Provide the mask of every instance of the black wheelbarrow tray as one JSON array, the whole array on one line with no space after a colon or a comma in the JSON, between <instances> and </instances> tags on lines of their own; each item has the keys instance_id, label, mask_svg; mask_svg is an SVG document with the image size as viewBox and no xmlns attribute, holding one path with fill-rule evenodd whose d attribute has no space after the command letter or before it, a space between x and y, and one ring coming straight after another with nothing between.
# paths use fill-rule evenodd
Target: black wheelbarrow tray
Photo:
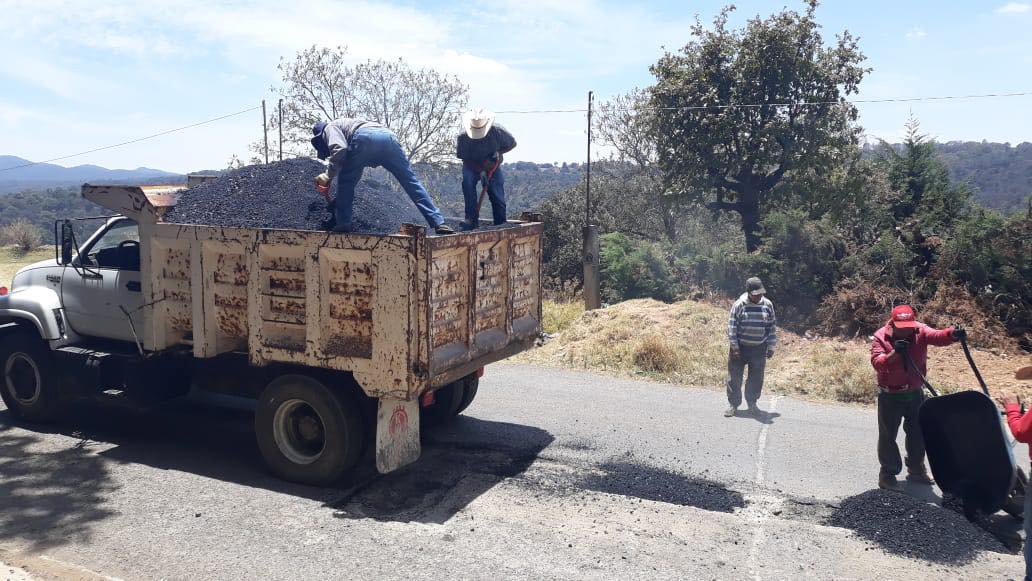
<instances>
[{"instance_id":1,"label":"black wheelbarrow tray","mask_svg":"<svg viewBox=\"0 0 1032 581\"><path fill-rule=\"evenodd\" d=\"M1007 431L998 408L988 395L988 391L970 355L966 342L962 340L962 346L983 391L964 391L946 395L938 395L925 379L925 384L935 397L927 399L920 408L919 419L931 471L941 490L954 495L963 501L966 514L975 512L992 513L1004 507L1015 488L1017 474L1016 465Z\"/></svg>"}]
</instances>

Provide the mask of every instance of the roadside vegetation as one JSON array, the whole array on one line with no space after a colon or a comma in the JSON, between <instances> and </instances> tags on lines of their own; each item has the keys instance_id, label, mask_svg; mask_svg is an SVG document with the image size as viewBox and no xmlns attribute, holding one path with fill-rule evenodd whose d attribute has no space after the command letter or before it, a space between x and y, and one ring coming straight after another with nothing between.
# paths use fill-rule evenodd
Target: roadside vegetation
<instances>
[{"instance_id":1,"label":"roadside vegetation","mask_svg":"<svg viewBox=\"0 0 1032 581\"><path fill-rule=\"evenodd\" d=\"M35 248L27 252L16 246L12 245L0 245L0 286L5 286L9 287L14 275L19 269L28 264L49 258L53 258L53 247L49 246L43 246Z\"/></svg>"},{"instance_id":2,"label":"roadside vegetation","mask_svg":"<svg viewBox=\"0 0 1032 581\"><path fill-rule=\"evenodd\" d=\"M689 300L667 303L651 299L633 299L587 313L578 302L545 301L543 307L547 333L558 333L541 347L517 356L513 361L596 372L622 377L642 378L688 386L724 390L727 361L727 306ZM768 364L765 387L770 392L816 400L873 405L877 394L866 338L847 340L800 335L787 329L779 329L779 344L775 356ZM943 393L978 388L958 345L929 351L930 382ZM1027 357L976 349L974 356L991 390L1010 389L1032 398L1032 388L1014 379L1013 372Z\"/></svg>"}]
</instances>

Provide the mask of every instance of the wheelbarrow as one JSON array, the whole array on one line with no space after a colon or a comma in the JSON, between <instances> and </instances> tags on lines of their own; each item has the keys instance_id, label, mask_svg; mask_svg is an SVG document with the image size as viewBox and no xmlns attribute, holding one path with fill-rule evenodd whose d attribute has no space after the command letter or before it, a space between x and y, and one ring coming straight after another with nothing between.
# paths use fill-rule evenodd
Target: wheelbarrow
<instances>
[{"instance_id":1,"label":"wheelbarrow","mask_svg":"<svg viewBox=\"0 0 1032 581\"><path fill-rule=\"evenodd\" d=\"M965 338L961 338L961 344L968 362L981 387L981 391L963 391L941 396L921 373L909 356L905 353L905 363L919 375L924 385L933 396L924 402L919 411L919 422L931 471L941 490L961 500L967 517L972 520L978 512L990 514L1002 509L1017 518L1022 518L1025 489L1027 478L1016 466L1009 432L1002 420L1000 410L991 398L986 385L971 355Z\"/></svg>"}]
</instances>

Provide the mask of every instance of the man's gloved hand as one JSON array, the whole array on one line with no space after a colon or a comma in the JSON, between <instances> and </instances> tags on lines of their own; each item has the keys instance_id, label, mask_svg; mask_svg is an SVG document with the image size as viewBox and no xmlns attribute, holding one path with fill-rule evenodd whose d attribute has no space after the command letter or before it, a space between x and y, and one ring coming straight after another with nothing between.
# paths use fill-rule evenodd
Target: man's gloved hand
<instances>
[{"instance_id":1,"label":"man's gloved hand","mask_svg":"<svg viewBox=\"0 0 1032 581\"><path fill-rule=\"evenodd\" d=\"M957 341L962 341L967 339L967 333L965 329L958 326L953 329L952 334L952 338Z\"/></svg>"},{"instance_id":2,"label":"man's gloved hand","mask_svg":"<svg viewBox=\"0 0 1032 581\"><path fill-rule=\"evenodd\" d=\"M731 361L737 361L741 356L740 350L738 346L730 346L729 357Z\"/></svg>"},{"instance_id":3,"label":"man's gloved hand","mask_svg":"<svg viewBox=\"0 0 1032 581\"><path fill-rule=\"evenodd\" d=\"M768 349L766 352L766 358L769 359L773 357L774 355L774 349Z\"/></svg>"},{"instance_id":4,"label":"man's gloved hand","mask_svg":"<svg viewBox=\"0 0 1032 581\"><path fill-rule=\"evenodd\" d=\"M329 202L329 198L328 196L330 187L331 179L327 173L322 173L315 178L315 185L318 192Z\"/></svg>"},{"instance_id":5,"label":"man's gloved hand","mask_svg":"<svg viewBox=\"0 0 1032 581\"><path fill-rule=\"evenodd\" d=\"M906 353L909 348L909 342L901 339L894 341L894 348L895 352L902 354Z\"/></svg>"}]
</instances>

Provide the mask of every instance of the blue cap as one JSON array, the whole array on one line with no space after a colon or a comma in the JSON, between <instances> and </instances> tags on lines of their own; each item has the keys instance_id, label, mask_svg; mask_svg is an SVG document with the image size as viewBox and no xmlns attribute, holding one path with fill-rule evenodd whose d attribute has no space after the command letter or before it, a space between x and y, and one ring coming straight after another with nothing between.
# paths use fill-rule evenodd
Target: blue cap
<instances>
[{"instance_id":1,"label":"blue cap","mask_svg":"<svg viewBox=\"0 0 1032 581\"><path fill-rule=\"evenodd\" d=\"M313 137L310 142L316 150L319 159L324 160L330 156L329 148L323 134L328 122L321 121L314 124L313 129Z\"/></svg>"}]
</instances>

